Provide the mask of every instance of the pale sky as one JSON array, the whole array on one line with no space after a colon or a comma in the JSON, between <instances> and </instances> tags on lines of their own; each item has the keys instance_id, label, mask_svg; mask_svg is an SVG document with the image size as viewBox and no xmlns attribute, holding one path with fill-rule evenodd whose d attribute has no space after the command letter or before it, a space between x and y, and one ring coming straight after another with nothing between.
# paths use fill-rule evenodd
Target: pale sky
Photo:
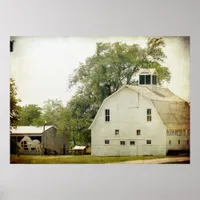
<instances>
[{"instance_id":1,"label":"pale sky","mask_svg":"<svg viewBox=\"0 0 200 200\"><path fill-rule=\"evenodd\" d=\"M113 42L120 41L129 44L137 43L143 47L145 46L147 39L146 37L15 37L14 51L10 53L11 57L11 76L15 79L18 90L18 96L22 101L21 105L34 104L38 104L39 106L43 106L43 102L49 99L61 99L64 105L68 102L75 93L76 89L69 91L67 91L67 84L69 76L75 68L78 68L80 62L84 62L86 58L92 56L95 52L97 42ZM185 100L189 101L190 92L189 77L189 71L190 53L185 43L179 39L174 37L168 38L165 38L166 46L163 50L168 57L165 62L165 66L168 67L172 75L169 85L164 85L167 87L173 92Z\"/></svg>"}]
</instances>

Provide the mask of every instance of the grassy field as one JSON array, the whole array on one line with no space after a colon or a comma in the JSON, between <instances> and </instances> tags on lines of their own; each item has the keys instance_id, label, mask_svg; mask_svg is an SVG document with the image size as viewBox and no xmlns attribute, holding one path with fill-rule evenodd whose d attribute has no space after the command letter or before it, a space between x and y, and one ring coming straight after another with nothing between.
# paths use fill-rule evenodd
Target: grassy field
<instances>
[{"instance_id":1,"label":"grassy field","mask_svg":"<svg viewBox=\"0 0 200 200\"><path fill-rule=\"evenodd\" d=\"M60 156L39 156L25 155L24 155L17 156L11 156L10 161L11 164L100 164L111 163L127 161L138 160L154 159L161 158L166 158L166 156L133 156L115 157L102 157L87 155L80 155L82 156L77 155L77 156L72 155L66 156L68 155ZM174 156L169 156L172 157Z\"/></svg>"}]
</instances>

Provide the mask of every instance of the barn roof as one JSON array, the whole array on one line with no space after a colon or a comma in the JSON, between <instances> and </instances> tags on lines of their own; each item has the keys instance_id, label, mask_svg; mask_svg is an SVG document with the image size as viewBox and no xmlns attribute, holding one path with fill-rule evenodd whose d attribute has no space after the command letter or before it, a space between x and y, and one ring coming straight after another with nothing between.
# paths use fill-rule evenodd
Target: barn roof
<instances>
[{"instance_id":1,"label":"barn roof","mask_svg":"<svg viewBox=\"0 0 200 200\"><path fill-rule=\"evenodd\" d=\"M169 89L151 85L147 86L148 85L142 86L124 85L117 91L110 96L106 98L102 104L109 99L109 98L125 88L128 88L134 91L135 91L144 97L152 101L152 102L160 117L167 129L190 129L190 105L185 101L170 91ZM98 112L89 128L90 129L96 118L98 114Z\"/></svg>"},{"instance_id":2,"label":"barn roof","mask_svg":"<svg viewBox=\"0 0 200 200\"><path fill-rule=\"evenodd\" d=\"M128 85L124 86L127 87L137 92L148 99L154 100L167 101L185 101L173 93L168 89L167 88L163 88L156 86L152 85L146 86L148 85L143 86L139 86Z\"/></svg>"},{"instance_id":3,"label":"barn roof","mask_svg":"<svg viewBox=\"0 0 200 200\"><path fill-rule=\"evenodd\" d=\"M44 126L38 126L40 127L34 126L18 126L18 127L14 129L14 127L11 131L11 134L40 134L44 132ZM45 131L53 127L55 128L55 126L51 125L49 126L45 126Z\"/></svg>"},{"instance_id":4,"label":"barn roof","mask_svg":"<svg viewBox=\"0 0 200 200\"><path fill-rule=\"evenodd\" d=\"M160 117L167 129L190 129L190 107L188 103L173 93L168 89L155 86L127 86L130 88L141 94L143 96L151 100L155 107Z\"/></svg>"},{"instance_id":5,"label":"barn roof","mask_svg":"<svg viewBox=\"0 0 200 200\"><path fill-rule=\"evenodd\" d=\"M191 129L190 128L190 107L188 103L183 101L181 102L176 101L178 102L166 101L160 101L154 100L152 101L158 113L164 124L168 130Z\"/></svg>"}]
</instances>

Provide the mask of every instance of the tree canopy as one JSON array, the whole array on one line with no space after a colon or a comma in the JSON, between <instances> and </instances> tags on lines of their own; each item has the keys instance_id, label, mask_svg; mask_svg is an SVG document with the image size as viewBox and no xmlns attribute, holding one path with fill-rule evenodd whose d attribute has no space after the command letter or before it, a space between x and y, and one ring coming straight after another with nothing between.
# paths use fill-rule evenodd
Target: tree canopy
<instances>
[{"instance_id":1,"label":"tree canopy","mask_svg":"<svg viewBox=\"0 0 200 200\"><path fill-rule=\"evenodd\" d=\"M20 109L19 116L20 118L19 125L25 126L32 125L40 125L39 119L41 118L41 109L38 105L32 104L24 106Z\"/></svg>"},{"instance_id":2,"label":"tree canopy","mask_svg":"<svg viewBox=\"0 0 200 200\"><path fill-rule=\"evenodd\" d=\"M122 85L127 84L136 84L136 80L134 78L135 73L141 68L155 68L158 73L158 84L162 84L163 81L170 81L170 73L167 67L162 66L166 57L163 51L163 48L165 45L163 38L149 38L147 42L147 46L145 48L141 48L138 44L129 45L125 43L118 42L114 43L97 43L96 49L96 53L92 56L86 59L85 63L80 63L80 66L75 70L73 75L70 79L69 84L69 88L75 85L79 85L79 91L85 94L91 98L93 98L94 102L100 104L108 96L119 89Z\"/></svg>"}]
</instances>

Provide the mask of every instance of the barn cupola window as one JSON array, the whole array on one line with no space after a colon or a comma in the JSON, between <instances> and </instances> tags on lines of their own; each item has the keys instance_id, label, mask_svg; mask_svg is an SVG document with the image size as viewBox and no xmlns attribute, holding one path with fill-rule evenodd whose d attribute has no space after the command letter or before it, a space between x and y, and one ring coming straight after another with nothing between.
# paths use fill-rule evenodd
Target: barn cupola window
<instances>
[{"instance_id":1,"label":"barn cupola window","mask_svg":"<svg viewBox=\"0 0 200 200\"><path fill-rule=\"evenodd\" d=\"M157 74L155 69L140 69L139 74L139 85L157 85Z\"/></svg>"},{"instance_id":2,"label":"barn cupola window","mask_svg":"<svg viewBox=\"0 0 200 200\"><path fill-rule=\"evenodd\" d=\"M155 74L153 75L152 76L152 84L155 85L157 84L157 75Z\"/></svg>"}]
</instances>

